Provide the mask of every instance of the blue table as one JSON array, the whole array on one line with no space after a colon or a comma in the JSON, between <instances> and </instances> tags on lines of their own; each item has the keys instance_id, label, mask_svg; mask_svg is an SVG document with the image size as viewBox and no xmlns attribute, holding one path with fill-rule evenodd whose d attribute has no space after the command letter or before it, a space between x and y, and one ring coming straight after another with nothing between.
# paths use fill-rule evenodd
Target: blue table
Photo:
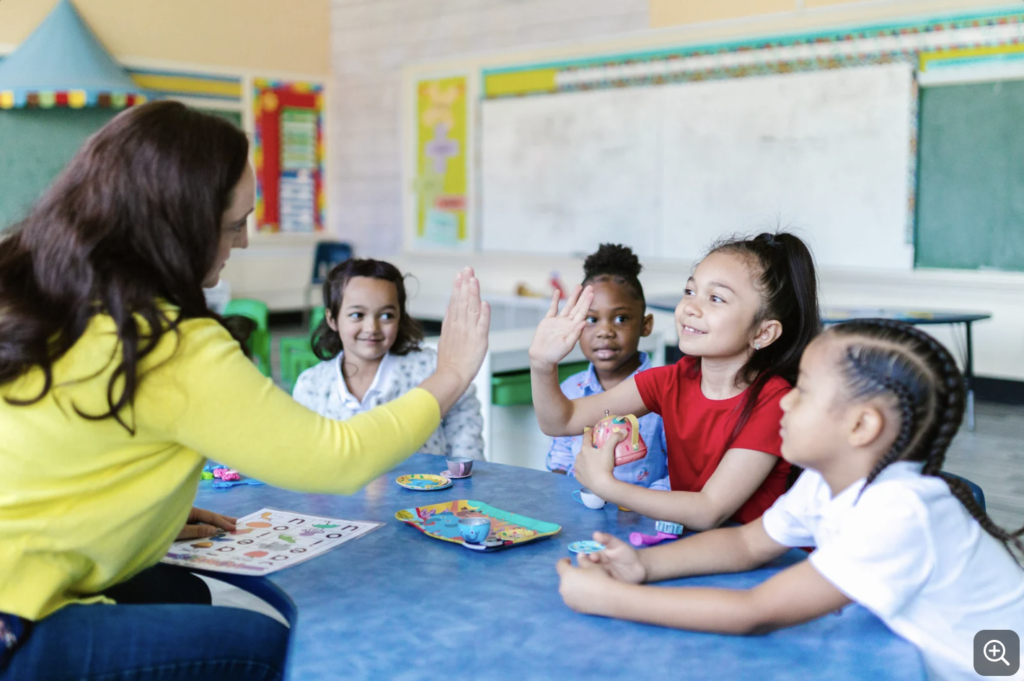
<instances>
[{"instance_id":1,"label":"blue table","mask_svg":"<svg viewBox=\"0 0 1024 681\"><path fill-rule=\"evenodd\" d=\"M923 667L915 647L894 635L873 615L856 605L817 621L760 637L738 637L686 632L577 614L563 604L553 563L568 554L567 545L600 529L625 539L634 529L653 533L653 521L633 513L620 513L613 504L595 512L574 501L570 493L580 486L572 478L500 464L475 463L473 477L438 492L414 492L398 487L393 478L406 473L436 473L444 466L441 458L418 454L352 497L300 494L268 487L238 487L220 492L203 484L196 502L201 507L240 516L265 506L348 519L383 521L386 526L325 555L271 575L270 579L292 596L299 610L288 664L290 679L436 679L447 675L462 679L684 678L689 679L924 679ZM450 543L434 540L393 518L397 510L458 499L472 499L538 519L556 522L564 529L552 537L493 554L480 554ZM749 588L807 555L794 549L766 568L751 573L677 580L674 584Z\"/></svg>"},{"instance_id":2,"label":"blue table","mask_svg":"<svg viewBox=\"0 0 1024 681\"><path fill-rule=\"evenodd\" d=\"M949 325L955 327L962 325L964 332L964 347L953 351L960 356L967 395L966 413L968 430L975 430L975 409L972 323L992 318L992 313L942 310L921 310L898 308L848 308L827 308L822 311L822 324L831 325L867 318L879 318L899 320L916 326L933 325ZM678 294L666 294L649 297L646 302L649 308L661 311L674 312L681 298Z\"/></svg>"}]
</instances>

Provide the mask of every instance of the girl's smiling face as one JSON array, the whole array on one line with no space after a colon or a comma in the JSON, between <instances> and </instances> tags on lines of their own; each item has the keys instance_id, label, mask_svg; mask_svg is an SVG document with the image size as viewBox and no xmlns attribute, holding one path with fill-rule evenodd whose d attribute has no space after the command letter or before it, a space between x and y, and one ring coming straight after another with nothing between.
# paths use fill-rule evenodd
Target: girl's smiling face
<instances>
[{"instance_id":1,"label":"girl's smiling face","mask_svg":"<svg viewBox=\"0 0 1024 681\"><path fill-rule=\"evenodd\" d=\"M325 312L328 325L339 334L343 345L346 362L377 363L386 355L394 344L398 334L400 307L397 287L390 281L369 277L355 276L346 282L340 307L336 316L329 311Z\"/></svg>"},{"instance_id":2,"label":"girl's smiling face","mask_svg":"<svg viewBox=\"0 0 1024 681\"><path fill-rule=\"evenodd\" d=\"M700 262L687 282L683 297L675 311L675 317L680 349L684 354L705 358L730 358L749 353L757 343L763 349L781 335L781 325L775 320L765 320L756 325L757 316L762 304L761 295L755 287L755 276L747 259L733 253L721 251L712 253Z\"/></svg>"}]
</instances>

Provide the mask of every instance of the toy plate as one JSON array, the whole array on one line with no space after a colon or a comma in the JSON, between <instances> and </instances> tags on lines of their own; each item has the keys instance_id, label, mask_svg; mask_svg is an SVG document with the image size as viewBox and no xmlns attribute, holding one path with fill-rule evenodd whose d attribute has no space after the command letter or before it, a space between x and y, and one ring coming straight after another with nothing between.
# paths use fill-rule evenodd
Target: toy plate
<instances>
[{"instance_id":1,"label":"toy plate","mask_svg":"<svg viewBox=\"0 0 1024 681\"><path fill-rule=\"evenodd\" d=\"M452 474L449 470L444 470L439 473L440 476L452 479L452 480L471 478L472 474L463 475L461 476Z\"/></svg>"},{"instance_id":2,"label":"toy plate","mask_svg":"<svg viewBox=\"0 0 1024 681\"><path fill-rule=\"evenodd\" d=\"M556 534L561 530L561 526L508 512L475 500L458 500L427 506L400 510L396 514L397 519L423 532L433 538L448 542L460 544L474 551L490 552L515 546ZM471 517L485 517L491 519L491 528L487 539L481 544L471 545L464 542L459 530L458 520Z\"/></svg>"},{"instance_id":3,"label":"toy plate","mask_svg":"<svg viewBox=\"0 0 1024 681\"><path fill-rule=\"evenodd\" d=\"M397 484L407 489L418 491L434 491L444 489L450 487L452 483L451 479L443 476L427 474L412 474L400 476L396 480Z\"/></svg>"},{"instance_id":4,"label":"toy plate","mask_svg":"<svg viewBox=\"0 0 1024 681\"><path fill-rule=\"evenodd\" d=\"M587 554L603 550L607 547L597 542L590 540L583 540L570 543L568 547L569 552Z\"/></svg>"}]
</instances>

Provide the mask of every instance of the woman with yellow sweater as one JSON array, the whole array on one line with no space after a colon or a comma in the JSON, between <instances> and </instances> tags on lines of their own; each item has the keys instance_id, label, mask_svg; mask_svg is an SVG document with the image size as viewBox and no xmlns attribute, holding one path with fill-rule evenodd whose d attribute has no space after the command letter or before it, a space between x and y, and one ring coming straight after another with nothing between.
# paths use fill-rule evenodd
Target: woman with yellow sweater
<instances>
[{"instance_id":1,"label":"woman with yellow sweater","mask_svg":"<svg viewBox=\"0 0 1024 681\"><path fill-rule=\"evenodd\" d=\"M489 311L471 269L457 276L442 332L436 373L403 397L343 423L325 419L299 405L255 369L230 331L205 303L202 287L215 284L232 248L246 248L246 219L255 202L246 136L227 122L168 101L131 108L90 138L27 217L0 241L0 679L89 678L146 679L275 679L281 676L288 633L278 622L253 611L202 605L203 597L190 594L181 572L157 564L187 522L206 521L231 528L232 519L190 508L206 456L279 487L315 493L352 493L418 450L469 385L485 355ZM141 604L133 584L159 601Z\"/></svg>"}]
</instances>

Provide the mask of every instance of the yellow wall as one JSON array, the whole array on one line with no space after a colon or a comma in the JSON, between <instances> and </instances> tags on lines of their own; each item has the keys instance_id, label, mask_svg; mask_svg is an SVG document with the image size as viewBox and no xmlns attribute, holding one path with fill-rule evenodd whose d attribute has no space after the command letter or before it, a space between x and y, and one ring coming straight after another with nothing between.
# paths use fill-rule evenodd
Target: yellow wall
<instances>
[{"instance_id":1,"label":"yellow wall","mask_svg":"<svg viewBox=\"0 0 1024 681\"><path fill-rule=\"evenodd\" d=\"M258 71L276 71L325 76L330 72L330 0L73 0L76 8L110 52L120 59L148 59ZM55 5L57 0L1 0L0 5L0 45L15 46L27 37Z\"/></svg>"},{"instance_id":2,"label":"yellow wall","mask_svg":"<svg viewBox=\"0 0 1024 681\"><path fill-rule=\"evenodd\" d=\"M856 22L926 15L937 12L946 13L968 12L984 6L1010 6L1006 0L766 0L649 0L652 27L657 28L739 19L762 19L761 28L770 32L783 24L791 24L794 18L800 27L825 27L838 23ZM785 15L780 22L771 22L771 15Z\"/></svg>"},{"instance_id":3,"label":"yellow wall","mask_svg":"<svg viewBox=\"0 0 1024 681\"><path fill-rule=\"evenodd\" d=\"M796 0L650 0L651 23L653 27L661 27L744 17L796 10Z\"/></svg>"}]
</instances>

